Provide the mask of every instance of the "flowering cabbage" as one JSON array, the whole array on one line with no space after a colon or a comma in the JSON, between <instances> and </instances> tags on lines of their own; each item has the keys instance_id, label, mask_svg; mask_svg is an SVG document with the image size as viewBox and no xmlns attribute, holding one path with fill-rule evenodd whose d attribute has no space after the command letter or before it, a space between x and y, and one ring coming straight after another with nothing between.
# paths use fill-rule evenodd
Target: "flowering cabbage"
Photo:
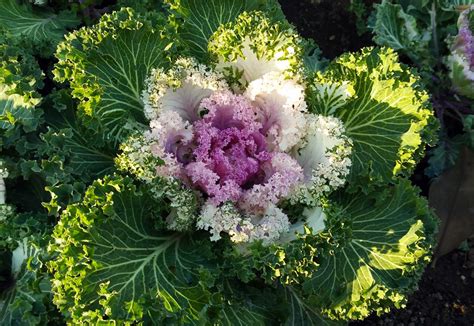
<instances>
[{"instance_id":1,"label":"flowering cabbage","mask_svg":"<svg viewBox=\"0 0 474 326\"><path fill-rule=\"evenodd\" d=\"M448 59L449 64L451 71L450 77L451 77L455 90L460 94L474 99L474 5L462 11L458 21L458 27L459 31L452 45L451 54Z\"/></svg>"},{"instance_id":2,"label":"flowering cabbage","mask_svg":"<svg viewBox=\"0 0 474 326\"><path fill-rule=\"evenodd\" d=\"M42 267L43 255L27 254L41 266L34 276L51 285L52 300L69 324L142 324L296 325L331 324L402 306L429 259L435 225L425 202L407 179L434 131L427 93L421 88L418 77L400 63L393 50L386 48L366 48L356 53L345 54L328 64L325 70L308 53L312 43L303 39L284 18L276 1L209 0L165 0L166 10L157 12L127 8L104 15L96 25L70 32L57 47L54 77L62 88L43 99L44 125L35 158L42 161L32 167L44 176L52 197L47 209L58 217L47 250L49 276ZM21 254L29 244L7 243L9 249ZM49 289L40 301L49 302ZM34 312L37 323L46 318ZM9 317L0 308L0 318ZM26 234L14 239L29 239Z\"/></svg>"}]
</instances>

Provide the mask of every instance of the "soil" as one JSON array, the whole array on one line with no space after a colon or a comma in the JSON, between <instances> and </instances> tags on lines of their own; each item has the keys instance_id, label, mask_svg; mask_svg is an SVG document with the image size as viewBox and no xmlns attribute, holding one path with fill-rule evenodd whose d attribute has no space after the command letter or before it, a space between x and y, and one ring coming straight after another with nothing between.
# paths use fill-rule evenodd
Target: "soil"
<instances>
[{"instance_id":1,"label":"soil","mask_svg":"<svg viewBox=\"0 0 474 326\"><path fill-rule=\"evenodd\" d=\"M445 326L454 325L459 326L474 325L474 240L464 251L458 250L438 259L435 264L431 264L426 270L419 284L419 289L409 297L406 309L393 309L390 313L380 316L371 316L363 321L351 322L352 326L374 325L403 326L401 325L414 326L422 325ZM351 4L351 0L279 0L282 8L289 21L295 25L302 36L316 41L325 57L331 59L347 51L354 52L363 47L374 45L369 32L360 33L356 28L357 18L355 14L349 10ZM411 179L413 183L420 187L423 195L427 195L430 181L424 173L426 158L420 164ZM366 20L374 1L363 1L367 10L361 13Z\"/></svg>"},{"instance_id":2,"label":"soil","mask_svg":"<svg viewBox=\"0 0 474 326\"><path fill-rule=\"evenodd\" d=\"M360 36L356 27L357 19L356 15L348 10L351 4L351 0L305 0L301 1L289 0L278 0L288 20L297 27L299 33L306 38L311 38L317 42L325 57L331 59L345 52L354 52L365 46L369 46L373 45L370 34L366 32ZM366 8L371 9L374 1L364 1Z\"/></svg>"}]
</instances>

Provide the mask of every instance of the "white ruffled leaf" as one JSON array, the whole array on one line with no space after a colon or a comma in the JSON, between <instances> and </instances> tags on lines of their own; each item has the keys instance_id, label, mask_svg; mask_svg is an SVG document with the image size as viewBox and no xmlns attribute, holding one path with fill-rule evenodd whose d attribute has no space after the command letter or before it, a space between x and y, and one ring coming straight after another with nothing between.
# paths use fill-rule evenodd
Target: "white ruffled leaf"
<instances>
[{"instance_id":1,"label":"white ruffled leaf","mask_svg":"<svg viewBox=\"0 0 474 326\"><path fill-rule=\"evenodd\" d=\"M306 119L304 115L306 111L307 105L305 101L305 88L292 79L287 79L280 73L271 72L266 74L261 78L250 83L245 94L260 110L261 120L263 127L263 133L267 135L267 140L277 148L282 151L287 151L300 142L306 131Z\"/></svg>"},{"instance_id":2,"label":"white ruffled leaf","mask_svg":"<svg viewBox=\"0 0 474 326\"><path fill-rule=\"evenodd\" d=\"M162 99L162 111L176 111L185 121L196 121L199 117L198 109L200 104L203 99L209 97L213 92L213 90L200 87L198 85L194 85L190 83L184 83L182 87L176 90L170 89L166 92Z\"/></svg>"},{"instance_id":3,"label":"white ruffled leaf","mask_svg":"<svg viewBox=\"0 0 474 326\"><path fill-rule=\"evenodd\" d=\"M293 154L303 169L305 179L305 183L295 197L298 201L302 201L312 205L317 203L322 195L342 186L345 182L346 177L350 172L352 148L352 141L344 135L345 131L343 124L339 119L332 117L318 116L308 116L308 135L306 139L307 143Z\"/></svg>"},{"instance_id":4,"label":"white ruffled leaf","mask_svg":"<svg viewBox=\"0 0 474 326\"><path fill-rule=\"evenodd\" d=\"M290 69L292 63L288 60L280 60L284 53L282 52L277 53L274 57L270 58L262 57L259 58L255 52L250 48L251 41L247 38L242 45L242 56L238 56L234 62L225 62L222 57L217 65L216 70L223 71L230 68L234 71L241 72L242 74L240 81L243 85L246 85L257 79L261 78L268 73L275 72L281 73Z\"/></svg>"}]
</instances>

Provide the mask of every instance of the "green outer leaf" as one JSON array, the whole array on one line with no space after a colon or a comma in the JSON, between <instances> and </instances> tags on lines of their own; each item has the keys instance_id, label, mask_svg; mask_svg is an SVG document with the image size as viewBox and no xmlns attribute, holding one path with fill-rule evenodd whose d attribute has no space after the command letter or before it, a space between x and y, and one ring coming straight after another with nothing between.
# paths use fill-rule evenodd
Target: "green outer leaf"
<instances>
[{"instance_id":1,"label":"green outer leaf","mask_svg":"<svg viewBox=\"0 0 474 326\"><path fill-rule=\"evenodd\" d=\"M230 326L239 325L243 326L248 325L263 326L267 325L270 320L266 318L266 316L258 311L260 307L256 306L252 304L244 304L237 302L238 303L233 302L232 304L226 304L221 311L221 325Z\"/></svg>"},{"instance_id":2,"label":"green outer leaf","mask_svg":"<svg viewBox=\"0 0 474 326\"><path fill-rule=\"evenodd\" d=\"M271 314L271 305L275 299L272 291L268 289L257 289L239 282L224 281L224 289L220 292L223 296L219 319L215 324L229 326L239 325L243 326L252 325L260 326L271 325L275 316Z\"/></svg>"},{"instance_id":3,"label":"green outer leaf","mask_svg":"<svg viewBox=\"0 0 474 326\"><path fill-rule=\"evenodd\" d=\"M47 148L46 151L52 150L53 153L67 157L67 163L71 169L70 173L74 174L81 179L86 180L91 177L94 179L101 177L114 171L114 153L106 149L101 141L101 136L97 134L95 130L89 130L84 127L74 111L75 107L73 103L69 103L72 99L67 91L59 91L50 95L51 101L48 97L45 102L46 120L51 130L42 136L46 143ZM46 105L54 106L67 105L68 107L60 111L46 109ZM55 154L47 153L51 156Z\"/></svg>"},{"instance_id":4,"label":"green outer leaf","mask_svg":"<svg viewBox=\"0 0 474 326\"><path fill-rule=\"evenodd\" d=\"M333 198L327 211L326 230L318 235L321 242L319 259L320 267L303 286L312 301L317 301L331 318L344 319L363 319L374 311L378 313L387 312L391 306L401 307L406 300L406 295L415 288L430 258L436 224L425 199L419 198L417 189L413 188L407 180L401 180L398 184L389 188L385 187L375 190L371 195L341 193Z\"/></svg>"},{"instance_id":5,"label":"green outer leaf","mask_svg":"<svg viewBox=\"0 0 474 326\"><path fill-rule=\"evenodd\" d=\"M64 11L59 14L50 11L34 8L28 4L19 4L19 1L13 0L2 0L0 3L0 26L8 30L9 34L15 38L25 37L30 42L40 46L42 42L48 42L50 46L54 47L63 37L67 28L77 26L80 21L75 15L68 11Z\"/></svg>"},{"instance_id":6,"label":"green outer leaf","mask_svg":"<svg viewBox=\"0 0 474 326\"><path fill-rule=\"evenodd\" d=\"M168 316L173 316L178 320L190 322L199 318L199 314L209 299L205 283L198 283L201 271L211 262L206 255L206 245L191 239L185 234L160 232L155 229L155 219L163 214L164 203L156 203L146 194L136 189L131 180L115 177L96 182L89 188L82 204L69 206L63 214L54 232L55 241L50 250L57 254L56 261L51 262L50 266L55 276L53 287L55 294L55 302L63 313L70 314L71 322L76 323L100 322L105 315L119 324L150 317L154 324L159 324Z\"/></svg>"},{"instance_id":7,"label":"green outer leaf","mask_svg":"<svg viewBox=\"0 0 474 326\"><path fill-rule=\"evenodd\" d=\"M49 230L46 226L47 221L45 216L25 214L17 214L4 221L0 222L0 251L7 249L13 252L19 265L14 268L18 270L12 270L13 285L0 295L0 325L7 325L12 326L45 324L49 322L52 326L59 317L52 303L52 296L49 277L43 262L46 258L46 246L50 238ZM2 240L8 233L8 238L6 243Z\"/></svg>"},{"instance_id":8,"label":"green outer leaf","mask_svg":"<svg viewBox=\"0 0 474 326\"><path fill-rule=\"evenodd\" d=\"M231 22L244 11L260 10L265 12L272 18L276 20L286 20L277 1L271 0L210 0L206 1L196 0L165 0L165 3L170 4L172 16L170 20L176 20L180 37L191 55L199 59L203 59L207 58L208 41L212 34L222 25Z\"/></svg>"},{"instance_id":9,"label":"green outer leaf","mask_svg":"<svg viewBox=\"0 0 474 326\"><path fill-rule=\"evenodd\" d=\"M464 7L466 6L473 5L474 3L474 1L472 0L440 0L440 5L443 10L452 11L459 10L460 7Z\"/></svg>"},{"instance_id":10,"label":"green outer leaf","mask_svg":"<svg viewBox=\"0 0 474 326\"><path fill-rule=\"evenodd\" d=\"M37 90L43 86L42 80L43 74L32 55L19 47L7 45L13 41L7 37L6 38L0 30L0 50L0 147L8 147L17 145L19 138L27 132L35 131L41 121L42 111L36 107L42 99Z\"/></svg>"},{"instance_id":11,"label":"green outer leaf","mask_svg":"<svg viewBox=\"0 0 474 326\"><path fill-rule=\"evenodd\" d=\"M396 50L400 50L405 54L409 56L415 61L424 59L429 55L429 44L431 36L430 31L421 29L417 25L417 19L404 11L401 5L397 4L393 4L389 1L385 0L380 4L375 5L376 9L373 26L370 26L374 34L373 40L377 45L390 47Z\"/></svg>"},{"instance_id":12,"label":"green outer leaf","mask_svg":"<svg viewBox=\"0 0 474 326\"><path fill-rule=\"evenodd\" d=\"M312 110L325 115L333 114L344 122L348 136L352 139L354 145L351 172L348 178L349 187L353 189L357 187L367 188L367 182L373 184L390 182L399 173L409 174L423 154L425 145L433 141L438 126L428 103L428 94L420 88L418 78L406 67L398 63L398 57L393 50L386 48L365 48L361 52L343 55L331 64L325 72L316 77L316 83L340 83L347 81L356 93L345 104L330 112L323 103L318 103L316 88L310 86L309 101Z\"/></svg>"},{"instance_id":13,"label":"green outer leaf","mask_svg":"<svg viewBox=\"0 0 474 326\"><path fill-rule=\"evenodd\" d=\"M40 121L42 115L41 111L35 109L40 100L40 98L25 99L25 97L16 93L11 93L11 89L9 87L0 85L0 129L6 133L1 136L11 136L14 132L18 131L16 127L19 127L25 131L34 131L37 127ZM7 138L5 142L9 143Z\"/></svg>"},{"instance_id":14,"label":"green outer leaf","mask_svg":"<svg viewBox=\"0 0 474 326\"><path fill-rule=\"evenodd\" d=\"M326 325L343 325L344 323L331 320L323 316L321 312L318 307L314 306L310 303L306 302L303 295L299 293L297 289L291 286L286 286L284 290L288 309L288 317L285 323L285 326L295 326Z\"/></svg>"},{"instance_id":15,"label":"green outer leaf","mask_svg":"<svg viewBox=\"0 0 474 326\"><path fill-rule=\"evenodd\" d=\"M146 122L143 112L143 105L141 97L145 79L151 70L166 63L166 51L167 41L161 36L159 31L152 28L147 20L139 17L129 7L105 16L103 16L98 24L69 34L64 42L59 45L56 54L59 61L56 65L54 72L56 80L62 82L69 81L73 90L73 96L80 100L79 109L84 116L89 119L88 124L95 127L109 143L116 144L125 138L130 132Z\"/></svg>"},{"instance_id":16,"label":"green outer leaf","mask_svg":"<svg viewBox=\"0 0 474 326\"><path fill-rule=\"evenodd\" d=\"M15 285L7 291L0 295L0 325L36 325L40 323L42 316L34 312L34 305L37 300L42 301L44 295L39 288L33 287L37 277L36 273L27 269L26 266L26 262L23 262L23 266L15 281ZM37 256L39 252L34 246L28 245L25 241L24 251L25 256L34 261L37 260Z\"/></svg>"}]
</instances>

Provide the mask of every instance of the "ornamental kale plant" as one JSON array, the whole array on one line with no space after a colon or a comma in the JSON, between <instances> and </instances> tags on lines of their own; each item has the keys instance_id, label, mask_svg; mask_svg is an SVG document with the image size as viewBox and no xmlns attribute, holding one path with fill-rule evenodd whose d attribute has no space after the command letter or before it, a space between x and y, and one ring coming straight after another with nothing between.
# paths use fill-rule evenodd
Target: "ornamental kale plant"
<instances>
[{"instance_id":1,"label":"ornamental kale plant","mask_svg":"<svg viewBox=\"0 0 474 326\"><path fill-rule=\"evenodd\" d=\"M458 22L458 33L452 47L452 54L449 58L451 77L455 89L461 94L474 99L474 4L461 13Z\"/></svg>"},{"instance_id":2,"label":"ornamental kale plant","mask_svg":"<svg viewBox=\"0 0 474 326\"><path fill-rule=\"evenodd\" d=\"M100 3L61 4L86 24L57 42L49 89L41 90L43 75L33 56L49 55L34 45L23 55L4 58L2 74L2 145L5 149L6 202L0 202L0 248L5 254L11 282L0 298L0 322L6 324L107 324L314 325L337 324L404 306L407 295L414 291L425 267L430 260L436 224L424 198L408 179L438 130L426 93L416 73L400 62L392 48L365 48L355 53L346 53L328 63L320 57L313 41L304 39L286 19L276 1L168 0L163 4L145 3L128 7L103 8ZM47 190L33 199L44 207L30 208L10 199L15 188L22 184ZM84 7L95 12L110 10L95 23L88 25ZM23 115L37 113L33 124ZM18 84L9 81L20 75Z\"/></svg>"},{"instance_id":3,"label":"ornamental kale plant","mask_svg":"<svg viewBox=\"0 0 474 326\"><path fill-rule=\"evenodd\" d=\"M406 61L417 69L422 77L422 82L432 94L431 102L441 125L438 146L429 151L428 165L425 172L428 177L437 177L454 165L463 146L472 147L474 107L472 103L472 69L470 61L472 50L472 32L469 23L472 0L451 0L395 1L385 0L378 4L374 5L374 10L367 24L373 33L373 41L380 46L388 46L396 50Z\"/></svg>"}]
</instances>

